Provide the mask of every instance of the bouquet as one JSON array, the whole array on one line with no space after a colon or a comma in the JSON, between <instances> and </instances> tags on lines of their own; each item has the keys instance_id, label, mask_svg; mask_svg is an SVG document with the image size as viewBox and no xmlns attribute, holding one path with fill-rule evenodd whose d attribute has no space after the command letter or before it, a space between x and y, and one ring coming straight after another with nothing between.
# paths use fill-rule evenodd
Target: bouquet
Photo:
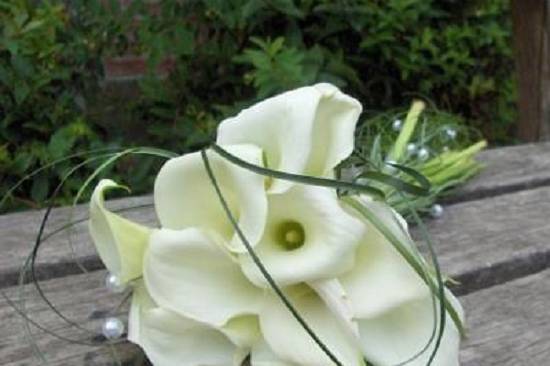
<instances>
[{"instance_id":1,"label":"bouquet","mask_svg":"<svg viewBox=\"0 0 550 366\"><path fill-rule=\"evenodd\" d=\"M369 171L363 166L359 179L341 179L342 164L354 151L354 135L362 104L328 83L295 89L260 102L219 124L216 142L201 151L179 156L161 153L169 158L156 176L153 202L161 227L144 227L108 210L103 202L106 191L127 188L109 179L100 180L91 198L89 229L98 252L110 274L107 283L116 290L131 293L127 339L141 347L154 366L217 366L249 364L253 366L393 365L458 365L459 342L463 331L463 308L445 286L435 257L431 264L420 255L408 232L408 223L385 199L398 191L403 212L407 197L429 195L429 180L415 170L400 164L398 155L381 171ZM104 334L112 341L123 334L121 322L105 322ZM409 205L412 218L418 218L414 205ZM399 140L396 155L401 153L404 139Z\"/></svg>"}]
</instances>

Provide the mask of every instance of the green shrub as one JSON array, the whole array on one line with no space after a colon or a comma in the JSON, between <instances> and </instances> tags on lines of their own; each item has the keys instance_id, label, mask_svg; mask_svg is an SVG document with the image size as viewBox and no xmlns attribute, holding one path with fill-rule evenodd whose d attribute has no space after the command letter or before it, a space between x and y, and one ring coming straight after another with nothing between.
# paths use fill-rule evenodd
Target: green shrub
<instances>
[{"instance_id":1,"label":"green shrub","mask_svg":"<svg viewBox=\"0 0 550 366\"><path fill-rule=\"evenodd\" d=\"M442 109L461 115L470 126L480 128L492 143L510 142L513 138L515 90L511 52L511 24L508 0L473 0L460 2L449 0L165 0L158 2L159 9L152 13L148 4L135 0L129 8L121 8L119 1L79 0L68 2L41 3L36 7L23 0L0 0L2 38L0 42L0 193L4 191L27 171L72 151L109 146L152 145L183 152L201 146L211 138L218 121L257 100L291 88L322 81L334 83L359 99L368 110L381 110L407 105L413 97L423 97ZM176 59L175 68L167 78L159 78L153 71L139 82L140 97L124 102L117 110L130 124L119 124L90 106L101 92L101 58L128 53L146 55L151 70L168 55ZM115 166L111 172L139 193L150 189L155 161L129 159ZM34 206L41 201L69 166L60 166L55 170L56 179L39 176L16 192L16 197ZM69 181L61 197L68 198L81 183L88 169Z\"/></svg>"}]
</instances>

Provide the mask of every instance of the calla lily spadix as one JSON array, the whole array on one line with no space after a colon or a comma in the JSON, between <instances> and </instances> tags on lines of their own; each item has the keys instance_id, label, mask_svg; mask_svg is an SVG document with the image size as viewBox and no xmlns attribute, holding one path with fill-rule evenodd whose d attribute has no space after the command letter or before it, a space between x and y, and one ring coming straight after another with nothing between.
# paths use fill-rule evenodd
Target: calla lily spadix
<instances>
[{"instance_id":1,"label":"calla lily spadix","mask_svg":"<svg viewBox=\"0 0 550 366\"><path fill-rule=\"evenodd\" d=\"M335 364L330 355L346 366L365 366L365 361L378 366L391 366L409 360L409 365L424 366L435 348L439 303L425 281L379 229L338 196L333 189L267 178L232 163L213 151L207 150L206 155L231 215L268 273L287 300L326 348L322 349L284 304L264 276L228 218L199 152L167 160L156 178L154 196L160 228L145 228L107 210L103 201L104 190L121 187L106 179L98 184L91 201L90 233L107 269L133 285L134 290L129 319L129 340L141 346L155 366L239 366L248 355L251 366L327 366ZM294 90L263 101L222 122L218 131L217 143L231 154L254 165L296 174L334 178L334 167L353 152L353 132L362 107L358 102L327 83ZM386 204L366 196L355 196L419 262L425 264L416 251L404 220ZM457 366L460 334L456 325L447 313L446 325L432 366ZM445 290L446 298L462 318L461 306L450 292Z\"/></svg>"}]
</instances>

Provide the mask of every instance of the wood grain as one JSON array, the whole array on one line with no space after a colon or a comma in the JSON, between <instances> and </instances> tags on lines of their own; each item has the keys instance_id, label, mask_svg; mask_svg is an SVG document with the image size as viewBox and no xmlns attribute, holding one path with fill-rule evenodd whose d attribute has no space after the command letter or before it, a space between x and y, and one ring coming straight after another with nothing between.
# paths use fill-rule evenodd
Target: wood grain
<instances>
[{"instance_id":1,"label":"wood grain","mask_svg":"<svg viewBox=\"0 0 550 366\"><path fill-rule=\"evenodd\" d=\"M460 188L445 201L450 202L460 202L494 196L547 185L550 185L550 142L545 143L527 144L487 150L480 153L478 158L485 166L484 170L477 176Z\"/></svg>"},{"instance_id":2,"label":"wood grain","mask_svg":"<svg viewBox=\"0 0 550 366\"><path fill-rule=\"evenodd\" d=\"M463 345L461 353L461 366L540 366L549 364L550 356L550 314L548 310L548 301L550 297L550 269L540 273L477 292L461 298L467 314L468 337Z\"/></svg>"},{"instance_id":3,"label":"wood grain","mask_svg":"<svg viewBox=\"0 0 550 366\"><path fill-rule=\"evenodd\" d=\"M97 340L102 341L100 329L103 319L113 313L126 320L127 305L117 312L113 312L122 301L123 295L110 294L103 285L105 271L96 271L89 274L78 275L41 282L44 293L56 308L71 321L79 324L85 331L69 325L55 314L41 298L33 285L25 285L21 296L19 287L12 287L4 290L9 298L18 302L21 298L25 298L25 309L31 319L59 336L87 343ZM57 338L43 331L31 326L34 341L50 365L113 365L113 350L104 343L97 346L81 345ZM23 326L23 320L4 298L0 298L0 324L2 324L0 336L0 365L34 365L39 364L28 339L26 339ZM116 354L126 360L132 359L138 352L137 347L127 344L115 346Z\"/></svg>"},{"instance_id":4,"label":"wood grain","mask_svg":"<svg viewBox=\"0 0 550 366\"><path fill-rule=\"evenodd\" d=\"M460 203L447 206L442 217L427 222L429 232L435 244L435 249L444 271L462 283L456 290L460 293L465 293L539 271L550 266L550 186L478 200ZM421 238L417 231L413 229L413 237Z\"/></svg>"},{"instance_id":5,"label":"wood grain","mask_svg":"<svg viewBox=\"0 0 550 366\"><path fill-rule=\"evenodd\" d=\"M82 263L87 270L96 270L103 267L97 255L88 232L87 221L88 209L87 205L78 205L74 211L69 208L59 208L52 210L45 232L46 235L67 224L71 219L75 221L81 220L81 222L73 227L72 241L74 249L74 256L70 246L67 231L62 232L45 241L41 247L36 265L38 278L44 279L58 277L70 274L82 273L78 263ZM28 255L32 251L40 224L44 216L45 210L4 215L0 217L0 278L0 288L16 284L20 269ZM120 214L137 222L151 226L157 226L156 217L152 204L152 196L145 196L111 201L108 205L112 210L125 210ZM132 206L138 208L129 210Z\"/></svg>"}]
</instances>

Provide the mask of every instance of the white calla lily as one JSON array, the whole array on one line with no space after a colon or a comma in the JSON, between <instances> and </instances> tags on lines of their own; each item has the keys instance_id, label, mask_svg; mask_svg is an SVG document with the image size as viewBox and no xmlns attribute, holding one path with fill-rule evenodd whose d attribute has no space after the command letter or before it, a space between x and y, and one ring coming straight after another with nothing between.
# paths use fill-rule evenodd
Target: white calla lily
<instances>
[{"instance_id":1,"label":"white calla lily","mask_svg":"<svg viewBox=\"0 0 550 366\"><path fill-rule=\"evenodd\" d=\"M431 336L436 319L431 292L426 284L401 255L375 226L367 222L368 230L356 252L356 263L354 269L338 278L351 304L361 339L362 350L369 361L379 366L391 366L408 360L424 348ZM363 198L360 202L368 208L405 247L413 251L405 220L386 204ZM440 349L433 363L439 366L458 366L458 345L460 337L458 330L451 317L447 314L446 328ZM434 347L433 343L422 355L412 361L409 365L418 366L425 365ZM460 305L448 290L447 296L457 311L462 312Z\"/></svg>"},{"instance_id":2,"label":"white calla lily","mask_svg":"<svg viewBox=\"0 0 550 366\"><path fill-rule=\"evenodd\" d=\"M252 284L243 274L231 255L201 231L195 228L181 230L159 229L152 234L144 263L144 279L149 292L154 300L162 307L178 313L183 316L218 327L222 326L234 317L258 313L263 295L263 291Z\"/></svg>"},{"instance_id":3,"label":"white calla lily","mask_svg":"<svg viewBox=\"0 0 550 366\"><path fill-rule=\"evenodd\" d=\"M430 294L429 288L420 277L380 231L370 223L365 223L367 230L355 254L356 263L353 270L346 273L338 278L349 298L356 318L372 317L404 302L422 298ZM362 204L375 214L396 237L408 248L412 251L411 243L407 233L406 222L393 210L387 205L381 202L362 200Z\"/></svg>"},{"instance_id":4,"label":"white calla lily","mask_svg":"<svg viewBox=\"0 0 550 366\"><path fill-rule=\"evenodd\" d=\"M132 303L129 320L129 340L141 346L150 360L156 366L240 366L245 358L248 352L236 346L219 330L166 309L157 306L147 292L145 286L141 285L135 288Z\"/></svg>"},{"instance_id":5,"label":"white calla lily","mask_svg":"<svg viewBox=\"0 0 550 366\"><path fill-rule=\"evenodd\" d=\"M406 365L414 366L425 366L435 346L435 338L427 349L425 348L432 334L435 320L439 318L438 304L435 315L431 295L423 298L405 302L372 318L366 318L358 320L361 337L362 350L369 361L379 366L391 366L409 360L424 349L423 353ZM458 354L459 350L460 336L459 331L451 318L447 313L444 333L438 350L432 364L439 366L459 366ZM460 304L448 290L446 295L456 309L463 313Z\"/></svg>"},{"instance_id":6,"label":"white calla lily","mask_svg":"<svg viewBox=\"0 0 550 366\"><path fill-rule=\"evenodd\" d=\"M260 339L254 346L251 351L250 358L250 362L251 366L301 366L294 363L289 362L281 359L274 353L264 339Z\"/></svg>"},{"instance_id":7,"label":"white calla lily","mask_svg":"<svg viewBox=\"0 0 550 366\"><path fill-rule=\"evenodd\" d=\"M283 194L268 195L269 209L267 221L263 236L255 248L256 253L277 283L282 286L305 282L331 278L351 269L354 263L355 250L364 232L365 226L360 220L347 213L340 205L336 194L333 189L297 184ZM268 284L249 254L245 253L239 256L243 271L250 280L259 286L268 287Z\"/></svg>"},{"instance_id":8,"label":"white calla lily","mask_svg":"<svg viewBox=\"0 0 550 366\"><path fill-rule=\"evenodd\" d=\"M221 236L221 241L228 243L231 249L242 252L246 250L239 239L225 214L205 169L200 152L171 159L162 167L156 179L154 192L155 206L162 227L175 230L196 227L206 231L211 235ZM253 246L262 235L267 211L267 202L264 186L264 177L232 164L212 151L207 151L209 162L232 212L238 219L239 226ZM223 146L229 152L250 163L257 165L262 165L262 151L257 147L250 145Z\"/></svg>"},{"instance_id":9,"label":"white calla lily","mask_svg":"<svg viewBox=\"0 0 550 366\"><path fill-rule=\"evenodd\" d=\"M274 352L283 360L287 362L305 366L333 366L334 362L321 349L307 333L278 298L271 295L266 298L265 305L260 315L260 326L266 341ZM285 292L291 302L318 337L325 344L329 350L342 364L347 366L364 365L360 349L356 340L351 336L346 327L339 318L335 316L318 295L306 284L287 288Z\"/></svg>"},{"instance_id":10,"label":"white calla lily","mask_svg":"<svg viewBox=\"0 0 550 366\"><path fill-rule=\"evenodd\" d=\"M122 283L141 277L142 271L142 265L144 253L146 248L151 231L151 229L135 223L111 212L105 208L104 201L104 192L111 189L127 189L123 186L119 185L111 180L104 179L99 182L92 195L90 205L90 210L89 231L100 257L107 268L110 272L118 277Z\"/></svg>"},{"instance_id":11,"label":"white calla lily","mask_svg":"<svg viewBox=\"0 0 550 366\"><path fill-rule=\"evenodd\" d=\"M336 165L352 153L354 142L354 130L362 108L358 101L344 94L334 86L329 84L318 84L313 86L296 89L265 100L241 112L236 116L222 121L218 129L217 143L225 144L251 143L261 147L264 152L268 168L295 174L306 174L315 176L330 177ZM288 189L292 182L275 179L270 186L270 193L281 193Z\"/></svg>"}]
</instances>

